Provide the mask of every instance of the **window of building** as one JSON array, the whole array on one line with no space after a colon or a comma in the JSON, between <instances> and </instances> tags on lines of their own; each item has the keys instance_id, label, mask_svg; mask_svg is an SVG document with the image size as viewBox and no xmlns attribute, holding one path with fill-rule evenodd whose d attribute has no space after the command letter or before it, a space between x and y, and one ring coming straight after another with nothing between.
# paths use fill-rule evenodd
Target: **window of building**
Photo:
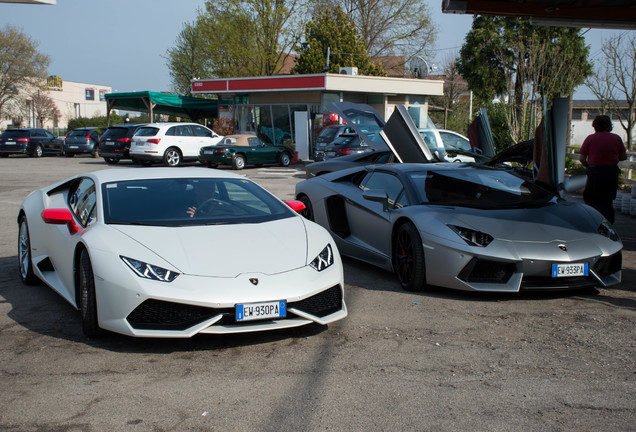
<instances>
[{"instance_id":1,"label":"window of building","mask_svg":"<svg viewBox=\"0 0 636 432\"><path fill-rule=\"evenodd\" d=\"M88 100L95 100L95 89L90 88L86 88L85 91L85 99Z\"/></svg>"}]
</instances>

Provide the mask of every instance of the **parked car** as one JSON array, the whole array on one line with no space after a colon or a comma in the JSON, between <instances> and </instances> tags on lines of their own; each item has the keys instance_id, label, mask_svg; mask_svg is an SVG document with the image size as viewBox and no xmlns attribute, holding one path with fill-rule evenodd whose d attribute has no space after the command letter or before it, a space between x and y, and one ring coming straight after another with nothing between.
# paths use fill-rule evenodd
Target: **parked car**
<instances>
[{"instance_id":1,"label":"parked car","mask_svg":"<svg viewBox=\"0 0 636 432\"><path fill-rule=\"evenodd\" d=\"M584 204L564 200L557 194L509 171L475 164L435 163L363 165L306 180L296 185L296 198L305 204L305 215L330 231L342 254L394 272L402 288L409 291L424 290L429 285L465 290L501 292L517 292L521 290L576 289L613 286L621 281L622 243L613 227L599 212Z\"/></svg>"},{"instance_id":2,"label":"parked car","mask_svg":"<svg viewBox=\"0 0 636 432\"><path fill-rule=\"evenodd\" d=\"M443 150L443 157L450 162L475 162L475 157L472 156L473 152L469 139L456 132L442 129L419 129L418 131L429 148Z\"/></svg>"},{"instance_id":3,"label":"parked car","mask_svg":"<svg viewBox=\"0 0 636 432\"><path fill-rule=\"evenodd\" d=\"M45 154L61 155L64 153L63 146L63 140L56 137L48 131L42 128L8 128L0 136L0 157L6 157L12 154L27 154L32 157L40 157Z\"/></svg>"},{"instance_id":4,"label":"parked car","mask_svg":"<svg viewBox=\"0 0 636 432\"><path fill-rule=\"evenodd\" d=\"M252 135L234 135L223 138L222 143L215 146L209 146L201 148L199 156L199 161L203 164L209 167L215 167L219 165L231 165L233 169L241 170L248 164L254 164L258 165L267 164L276 164L285 167L290 165L292 156L290 148L283 146L276 146L265 143L257 137Z\"/></svg>"},{"instance_id":5,"label":"parked car","mask_svg":"<svg viewBox=\"0 0 636 432\"><path fill-rule=\"evenodd\" d=\"M133 142L131 148L131 156L134 162L148 166L154 163L162 163L166 166L173 167L179 166L184 161L198 160L201 148L205 146L214 145L220 142L223 137L217 134L208 128L196 123L152 123L144 126L137 131L133 137Z\"/></svg>"},{"instance_id":6,"label":"parked car","mask_svg":"<svg viewBox=\"0 0 636 432\"><path fill-rule=\"evenodd\" d=\"M406 108L399 104L386 123L371 106L348 103L330 104L330 110L338 113L354 127L370 119L382 129L381 136L395 157L403 163L359 166L311 178L296 185L296 198L305 204L304 215L331 231L341 253L396 273L399 282L405 290L421 290L430 285L466 290L505 292L536 289L571 289L613 286L621 281L622 244L614 228L599 212L584 204L566 201L559 192L581 188L578 179L570 178L560 182L558 173L549 169L536 177L524 167L520 171L502 162L529 156L527 143L521 143L506 155L496 156L490 140L478 143L484 163L444 163L424 142ZM546 165L551 165L549 153Z\"/></svg>"},{"instance_id":7,"label":"parked car","mask_svg":"<svg viewBox=\"0 0 636 432\"><path fill-rule=\"evenodd\" d=\"M103 170L79 175L31 193L21 205L18 216L18 260L20 277L26 285L42 280L80 312L84 333L91 338L105 330L140 337L189 337L201 333L232 333L281 329L316 323L324 325L344 318L347 314L344 298L343 266L335 243L326 230L302 217L290 207L302 210L302 203L291 201L285 203L249 179L229 172L188 167L180 170L131 168Z\"/></svg>"},{"instance_id":8,"label":"parked car","mask_svg":"<svg viewBox=\"0 0 636 432\"><path fill-rule=\"evenodd\" d=\"M364 153L372 150L367 145L356 133L345 133L339 135L333 142L324 148L324 160L326 160L351 154Z\"/></svg>"},{"instance_id":9,"label":"parked car","mask_svg":"<svg viewBox=\"0 0 636 432\"><path fill-rule=\"evenodd\" d=\"M130 159L130 147L134 133L146 124L122 124L114 126L108 127L106 131L100 136L99 156L104 158L105 162L109 164L116 164L122 159Z\"/></svg>"},{"instance_id":10,"label":"parked car","mask_svg":"<svg viewBox=\"0 0 636 432\"><path fill-rule=\"evenodd\" d=\"M340 134L352 132L351 128L345 125L337 124L339 125L330 125L323 128L318 135L315 142L314 159L316 161L320 161L324 160L324 148L331 143L340 136Z\"/></svg>"},{"instance_id":11,"label":"parked car","mask_svg":"<svg viewBox=\"0 0 636 432\"><path fill-rule=\"evenodd\" d=\"M83 127L74 129L68 132L64 139L64 152L67 157L73 157L77 154L87 153L96 156L99 148L99 133L102 129L95 127Z\"/></svg>"},{"instance_id":12,"label":"parked car","mask_svg":"<svg viewBox=\"0 0 636 432\"><path fill-rule=\"evenodd\" d=\"M332 172L344 169L372 164L377 164L390 163L395 161L394 155L390 150L384 151L374 151L362 153L356 153L336 158L332 158L328 160L311 163L305 166L306 174L306 178L311 178Z\"/></svg>"}]
</instances>

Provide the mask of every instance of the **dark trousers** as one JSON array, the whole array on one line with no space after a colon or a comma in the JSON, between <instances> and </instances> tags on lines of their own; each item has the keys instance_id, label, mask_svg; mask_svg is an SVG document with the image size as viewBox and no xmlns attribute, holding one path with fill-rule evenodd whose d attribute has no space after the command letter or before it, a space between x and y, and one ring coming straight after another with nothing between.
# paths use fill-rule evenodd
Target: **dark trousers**
<instances>
[{"instance_id":1,"label":"dark trousers","mask_svg":"<svg viewBox=\"0 0 636 432\"><path fill-rule=\"evenodd\" d=\"M620 171L617 165L592 165L587 168L587 181L583 196L585 203L591 206L601 213L610 223L614 223L615 213L613 208L612 201L616 198L618 185L618 179Z\"/></svg>"}]
</instances>

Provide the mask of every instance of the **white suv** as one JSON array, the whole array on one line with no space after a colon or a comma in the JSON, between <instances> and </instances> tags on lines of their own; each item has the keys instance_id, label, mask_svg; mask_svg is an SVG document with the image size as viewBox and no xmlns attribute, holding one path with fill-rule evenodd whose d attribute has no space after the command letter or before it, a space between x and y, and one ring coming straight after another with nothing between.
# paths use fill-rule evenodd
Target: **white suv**
<instances>
[{"instance_id":1,"label":"white suv","mask_svg":"<svg viewBox=\"0 0 636 432\"><path fill-rule=\"evenodd\" d=\"M201 147L218 144L224 138L204 126L194 123L152 123L146 125L138 130L133 137L130 152L133 162L148 166L155 162L162 162L166 166L179 166L183 161L192 160L197 161Z\"/></svg>"},{"instance_id":2,"label":"white suv","mask_svg":"<svg viewBox=\"0 0 636 432\"><path fill-rule=\"evenodd\" d=\"M439 150L441 155L447 160L451 162L475 162L475 158L465 153L475 153L471 147L469 139L462 135L452 131L441 129L419 129L418 131L427 145L432 150Z\"/></svg>"}]
</instances>

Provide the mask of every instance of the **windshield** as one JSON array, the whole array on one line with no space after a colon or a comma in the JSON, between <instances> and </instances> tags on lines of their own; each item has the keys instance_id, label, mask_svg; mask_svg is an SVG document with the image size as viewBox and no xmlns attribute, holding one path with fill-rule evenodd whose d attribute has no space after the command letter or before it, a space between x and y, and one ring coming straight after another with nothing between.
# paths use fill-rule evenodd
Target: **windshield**
<instances>
[{"instance_id":1,"label":"windshield","mask_svg":"<svg viewBox=\"0 0 636 432\"><path fill-rule=\"evenodd\" d=\"M1 138L18 138L29 137L29 131L23 130L6 130L5 132L0 135Z\"/></svg>"},{"instance_id":2,"label":"windshield","mask_svg":"<svg viewBox=\"0 0 636 432\"><path fill-rule=\"evenodd\" d=\"M77 130L72 130L72 131L68 133L67 137L85 137L88 133L89 135L89 131L84 129L75 129Z\"/></svg>"},{"instance_id":3,"label":"windshield","mask_svg":"<svg viewBox=\"0 0 636 432\"><path fill-rule=\"evenodd\" d=\"M293 211L256 184L246 179L208 178L172 178L168 179L147 179L105 183L102 188L105 224L124 224L162 226L185 226L219 224L260 223L294 216Z\"/></svg>"},{"instance_id":4,"label":"windshield","mask_svg":"<svg viewBox=\"0 0 636 432\"><path fill-rule=\"evenodd\" d=\"M155 136L159 131L159 129L154 127L143 127L139 129L136 131L135 136Z\"/></svg>"},{"instance_id":5,"label":"windshield","mask_svg":"<svg viewBox=\"0 0 636 432\"><path fill-rule=\"evenodd\" d=\"M359 131L367 136L371 140L377 143L384 144L384 141L380 135L380 132L385 124L382 124L370 113L354 109L347 109L343 111L349 123L356 126Z\"/></svg>"},{"instance_id":6,"label":"windshield","mask_svg":"<svg viewBox=\"0 0 636 432\"><path fill-rule=\"evenodd\" d=\"M410 173L409 176L418 194L419 201L424 204L430 204L469 207L484 209L523 208L540 207L556 202L556 196L532 183L505 171L482 167L469 167L464 169L423 171Z\"/></svg>"},{"instance_id":7,"label":"windshield","mask_svg":"<svg viewBox=\"0 0 636 432\"><path fill-rule=\"evenodd\" d=\"M127 136L129 129L127 128L111 127L113 128L108 128L102 136L103 139L109 138L114 140L115 139Z\"/></svg>"}]
</instances>

